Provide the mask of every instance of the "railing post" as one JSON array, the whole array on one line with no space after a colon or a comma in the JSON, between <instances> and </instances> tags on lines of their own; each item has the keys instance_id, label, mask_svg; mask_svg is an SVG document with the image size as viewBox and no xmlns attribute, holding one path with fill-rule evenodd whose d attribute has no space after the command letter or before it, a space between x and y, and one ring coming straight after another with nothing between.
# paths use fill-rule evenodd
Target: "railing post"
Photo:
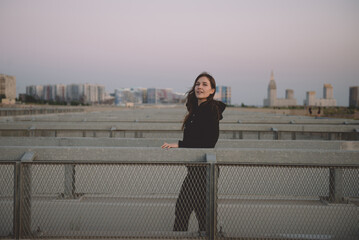
<instances>
[{"instance_id":1,"label":"railing post","mask_svg":"<svg viewBox=\"0 0 359 240\"><path fill-rule=\"evenodd\" d=\"M30 137L34 137L35 136L35 132L36 128L34 126L30 126L32 127L28 128L28 136Z\"/></svg>"},{"instance_id":2,"label":"railing post","mask_svg":"<svg viewBox=\"0 0 359 240\"><path fill-rule=\"evenodd\" d=\"M273 127L272 126L271 130L273 133L273 140L279 140L279 136L278 129Z\"/></svg>"},{"instance_id":3,"label":"railing post","mask_svg":"<svg viewBox=\"0 0 359 240\"><path fill-rule=\"evenodd\" d=\"M21 164L23 163L32 162L36 156L34 152L25 152L21 158L20 168L19 185L19 210L18 215L19 221L18 219L19 224L17 229L19 238L24 238L31 237L32 233L31 229L32 207L32 172L30 164Z\"/></svg>"},{"instance_id":4,"label":"railing post","mask_svg":"<svg viewBox=\"0 0 359 240\"><path fill-rule=\"evenodd\" d=\"M354 129L354 135L353 140L359 140L359 128L355 128L357 129Z\"/></svg>"},{"instance_id":5,"label":"railing post","mask_svg":"<svg viewBox=\"0 0 359 240\"><path fill-rule=\"evenodd\" d=\"M329 202L334 203L339 203L343 202L343 169L337 168L330 168L329 177Z\"/></svg>"},{"instance_id":6,"label":"railing post","mask_svg":"<svg viewBox=\"0 0 359 240\"><path fill-rule=\"evenodd\" d=\"M75 198L75 164L65 164L64 168L64 198Z\"/></svg>"},{"instance_id":7,"label":"railing post","mask_svg":"<svg viewBox=\"0 0 359 240\"><path fill-rule=\"evenodd\" d=\"M113 135L115 135L116 127L111 127L110 132L110 138L116 137Z\"/></svg>"},{"instance_id":8,"label":"railing post","mask_svg":"<svg viewBox=\"0 0 359 240\"><path fill-rule=\"evenodd\" d=\"M207 219L207 236L209 236L209 239L212 240L216 239L217 231L217 198L218 176L218 168L216 164L216 155L212 154L206 154L206 160L209 164L207 168L207 194L206 198L207 214L206 213Z\"/></svg>"},{"instance_id":9,"label":"railing post","mask_svg":"<svg viewBox=\"0 0 359 240\"><path fill-rule=\"evenodd\" d=\"M15 239L19 239L20 237L20 212L20 176L21 162L17 161L14 167L14 202L13 221L13 231Z\"/></svg>"}]
</instances>

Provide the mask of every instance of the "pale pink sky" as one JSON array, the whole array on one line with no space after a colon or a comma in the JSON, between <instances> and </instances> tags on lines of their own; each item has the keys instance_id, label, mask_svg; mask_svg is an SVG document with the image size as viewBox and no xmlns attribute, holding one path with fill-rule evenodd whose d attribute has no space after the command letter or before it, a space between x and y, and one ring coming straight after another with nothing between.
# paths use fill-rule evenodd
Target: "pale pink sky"
<instances>
[{"instance_id":1,"label":"pale pink sky","mask_svg":"<svg viewBox=\"0 0 359 240\"><path fill-rule=\"evenodd\" d=\"M17 93L25 92L26 85L41 84L97 83L105 85L108 92L120 87L155 87L172 88L178 92L186 92L191 86L195 77L202 71L213 73L218 85L227 85L232 87L232 102L239 104L261 105L266 95L271 70L273 70L277 85L278 98L285 97L285 89L293 89L299 105L303 103L306 91L317 91L317 98L322 98L323 83L332 83L338 105L348 106L349 86L359 86L359 0L238 0L208 1L184 0L179 1L163 0L125 0L0 0L0 73L17 76Z\"/></svg>"}]
</instances>

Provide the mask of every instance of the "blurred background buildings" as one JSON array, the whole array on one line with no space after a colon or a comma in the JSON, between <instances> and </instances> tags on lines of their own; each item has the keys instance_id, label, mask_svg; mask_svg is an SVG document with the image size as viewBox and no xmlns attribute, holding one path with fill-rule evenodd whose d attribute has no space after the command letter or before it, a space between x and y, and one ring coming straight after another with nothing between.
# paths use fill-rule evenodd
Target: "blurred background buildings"
<instances>
[{"instance_id":1,"label":"blurred background buildings","mask_svg":"<svg viewBox=\"0 0 359 240\"><path fill-rule=\"evenodd\" d=\"M172 88L116 88L112 94L106 93L104 85L92 84L87 83L85 84L68 84L40 85L31 85L26 87L26 94L19 94L20 101L26 102L29 98L38 102L46 102L69 103L75 102L83 104L113 104L117 106L125 106L137 104L174 104L185 103L186 94L174 92ZM285 98L277 98L277 87L273 72L272 71L267 90L268 96L263 101L263 107L287 107L298 106L297 101L294 96L294 89L286 89L285 94ZM333 86L330 84L323 84L323 98L317 99L315 91L307 91L305 100L303 102L303 106L324 107L329 107L338 106L333 93ZM16 77L4 74L0 74L0 98L2 104L14 104L16 101ZM232 92L230 86L217 86L216 89L215 99L231 105ZM349 88L349 107L355 108L359 107L359 86L354 86Z\"/></svg>"},{"instance_id":2,"label":"blurred background buildings","mask_svg":"<svg viewBox=\"0 0 359 240\"><path fill-rule=\"evenodd\" d=\"M277 90L276 83L274 77L273 70L271 73L270 81L268 87L268 95L267 99L264 99L263 104L263 106L268 107L283 107L296 106L297 102L295 98L294 100L294 91L291 89L286 89L286 97L285 99L281 99L277 98Z\"/></svg>"},{"instance_id":3,"label":"blurred background buildings","mask_svg":"<svg viewBox=\"0 0 359 240\"><path fill-rule=\"evenodd\" d=\"M16 95L16 78L13 76L6 75L4 74L0 74L0 98L2 103L7 104L13 104L15 103Z\"/></svg>"},{"instance_id":4,"label":"blurred background buildings","mask_svg":"<svg viewBox=\"0 0 359 240\"><path fill-rule=\"evenodd\" d=\"M349 107L358 108L359 106L359 86L352 86L354 87L350 87L349 92Z\"/></svg>"},{"instance_id":5,"label":"blurred background buildings","mask_svg":"<svg viewBox=\"0 0 359 240\"><path fill-rule=\"evenodd\" d=\"M57 102L71 102L75 101L86 104L103 103L105 99L105 87L101 85L93 84L71 84L67 85L61 84L56 84L54 85L32 85L26 87L26 95L32 97L36 100L52 101Z\"/></svg>"}]
</instances>

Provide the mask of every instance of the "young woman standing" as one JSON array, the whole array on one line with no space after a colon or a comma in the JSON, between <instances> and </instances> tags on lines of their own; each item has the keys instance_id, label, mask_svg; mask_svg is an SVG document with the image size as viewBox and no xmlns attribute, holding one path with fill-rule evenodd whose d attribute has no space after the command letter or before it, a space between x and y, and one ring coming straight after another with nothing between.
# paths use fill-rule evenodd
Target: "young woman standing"
<instances>
[{"instance_id":1,"label":"young woman standing","mask_svg":"<svg viewBox=\"0 0 359 240\"><path fill-rule=\"evenodd\" d=\"M219 121L223 118L222 114L227 105L213 99L216 89L216 84L215 79L209 74L203 71L195 80L193 87L187 94L187 98L186 105L188 112L184 119L182 127L183 133L183 140L176 143L164 143L162 146L163 149L177 148L214 148L219 136ZM192 212L195 211L199 226L199 231L206 231L206 167L200 166L187 166L188 173L182 185L179 196L176 203L175 216L174 231L187 231L189 219Z\"/></svg>"}]
</instances>

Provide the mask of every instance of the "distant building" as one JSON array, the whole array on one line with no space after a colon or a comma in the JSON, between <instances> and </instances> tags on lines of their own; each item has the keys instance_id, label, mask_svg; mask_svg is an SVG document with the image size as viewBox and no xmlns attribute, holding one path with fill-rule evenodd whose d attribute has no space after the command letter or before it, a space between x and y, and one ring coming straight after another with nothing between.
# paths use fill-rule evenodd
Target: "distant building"
<instances>
[{"instance_id":1,"label":"distant building","mask_svg":"<svg viewBox=\"0 0 359 240\"><path fill-rule=\"evenodd\" d=\"M70 85L66 85L66 100L67 102L78 101L83 101L83 97L84 93L83 94L83 89L80 84L68 84Z\"/></svg>"},{"instance_id":2,"label":"distant building","mask_svg":"<svg viewBox=\"0 0 359 240\"><path fill-rule=\"evenodd\" d=\"M83 87L83 102L88 104L97 103L101 103L104 101L105 95L105 90L104 86L93 84L82 84L84 85L80 87Z\"/></svg>"},{"instance_id":3,"label":"distant building","mask_svg":"<svg viewBox=\"0 0 359 240\"><path fill-rule=\"evenodd\" d=\"M231 87L227 86L216 86L216 92L214 98L215 99L223 102L229 105L231 104Z\"/></svg>"},{"instance_id":4,"label":"distant building","mask_svg":"<svg viewBox=\"0 0 359 240\"><path fill-rule=\"evenodd\" d=\"M359 106L359 86L352 86L354 87L350 87L349 92L349 107L354 107L358 108Z\"/></svg>"},{"instance_id":5,"label":"distant building","mask_svg":"<svg viewBox=\"0 0 359 240\"><path fill-rule=\"evenodd\" d=\"M268 95L267 99L264 99L263 104L264 106L271 107L282 107L295 106L297 105L297 101L294 97L294 90L290 89L286 89L286 98L284 99L278 99L277 96L277 90L276 83L274 77L273 71L272 70L270 80L267 91L268 91Z\"/></svg>"},{"instance_id":6,"label":"distant building","mask_svg":"<svg viewBox=\"0 0 359 240\"><path fill-rule=\"evenodd\" d=\"M168 103L174 103L174 94L172 90L172 89L167 88L165 89L157 89L157 98L159 101L159 102L163 104Z\"/></svg>"},{"instance_id":7,"label":"distant building","mask_svg":"<svg viewBox=\"0 0 359 240\"><path fill-rule=\"evenodd\" d=\"M66 85L60 84L56 85L55 86L55 101L60 102L65 102L66 100Z\"/></svg>"},{"instance_id":8,"label":"distant building","mask_svg":"<svg viewBox=\"0 0 359 240\"><path fill-rule=\"evenodd\" d=\"M4 74L0 74L0 96L2 101L0 102L5 103L11 104L15 103L16 95L16 78L13 76L6 75Z\"/></svg>"},{"instance_id":9,"label":"distant building","mask_svg":"<svg viewBox=\"0 0 359 240\"><path fill-rule=\"evenodd\" d=\"M143 92L144 92L142 88L121 88L115 90L115 105L128 105L129 103L136 104L142 104L143 102Z\"/></svg>"},{"instance_id":10,"label":"distant building","mask_svg":"<svg viewBox=\"0 0 359 240\"><path fill-rule=\"evenodd\" d=\"M173 93L172 89L144 88L122 88L120 89L116 89L114 94L115 98L115 105L120 105L124 106L129 104L127 103L142 104L164 104L179 103L184 98L183 94Z\"/></svg>"},{"instance_id":11,"label":"distant building","mask_svg":"<svg viewBox=\"0 0 359 240\"><path fill-rule=\"evenodd\" d=\"M148 88L147 91L147 103L150 104L157 104L158 102L157 89L155 88Z\"/></svg>"},{"instance_id":12,"label":"distant building","mask_svg":"<svg viewBox=\"0 0 359 240\"><path fill-rule=\"evenodd\" d=\"M323 107L336 106L336 101L333 96L333 88L331 84L324 84L323 89L323 98L320 99L316 99L316 92L314 91L308 91L306 94L306 98L304 101L304 105L309 106L321 106Z\"/></svg>"},{"instance_id":13,"label":"distant building","mask_svg":"<svg viewBox=\"0 0 359 240\"><path fill-rule=\"evenodd\" d=\"M37 100L43 99L43 86L39 85L30 85L32 86L27 86L26 89L26 95L32 96L33 97Z\"/></svg>"},{"instance_id":14,"label":"distant building","mask_svg":"<svg viewBox=\"0 0 359 240\"><path fill-rule=\"evenodd\" d=\"M56 91L55 85L46 85L44 86L43 87L43 100L48 101L54 101L56 100L55 95L56 97L55 89Z\"/></svg>"},{"instance_id":15,"label":"distant building","mask_svg":"<svg viewBox=\"0 0 359 240\"><path fill-rule=\"evenodd\" d=\"M100 103L104 102L105 98L105 87L101 85L91 84L71 84L67 85L61 84L54 85L34 85L26 87L26 95L32 96L37 100L53 101L60 102L70 102L74 101L83 103L88 104L96 103Z\"/></svg>"}]
</instances>

